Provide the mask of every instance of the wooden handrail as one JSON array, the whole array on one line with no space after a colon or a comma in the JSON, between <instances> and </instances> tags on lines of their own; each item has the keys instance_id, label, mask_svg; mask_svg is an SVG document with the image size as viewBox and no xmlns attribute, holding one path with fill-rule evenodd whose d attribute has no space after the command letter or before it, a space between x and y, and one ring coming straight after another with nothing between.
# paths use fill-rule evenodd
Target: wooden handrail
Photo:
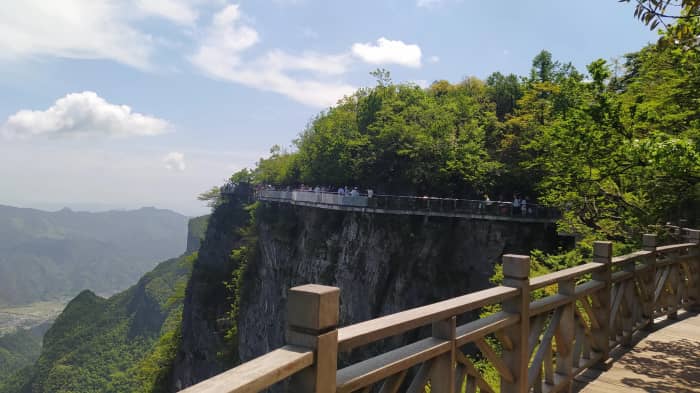
<instances>
[{"instance_id":1,"label":"wooden handrail","mask_svg":"<svg viewBox=\"0 0 700 393\"><path fill-rule=\"evenodd\" d=\"M241 393L258 392L312 365L314 358L314 353L310 349L287 345L218 375L186 389L181 393Z\"/></svg>"},{"instance_id":2,"label":"wooden handrail","mask_svg":"<svg viewBox=\"0 0 700 393\"><path fill-rule=\"evenodd\" d=\"M364 345L426 325L439 320L443 320L451 316L463 314L490 304L499 303L516 295L518 291L513 288L499 286L424 306L415 308L341 328L338 331L338 343L339 351L347 351L359 346Z\"/></svg>"},{"instance_id":3,"label":"wooden handrail","mask_svg":"<svg viewBox=\"0 0 700 393\"><path fill-rule=\"evenodd\" d=\"M679 244L675 244L657 247L656 250L659 253L671 252L696 246L698 245L695 243L681 243Z\"/></svg>"},{"instance_id":4,"label":"wooden handrail","mask_svg":"<svg viewBox=\"0 0 700 393\"><path fill-rule=\"evenodd\" d=\"M631 253L615 257L612 258L612 264L618 264L628 262L633 260L637 260L641 258L649 255L653 252L644 250L639 250L641 251L636 251Z\"/></svg>"},{"instance_id":5,"label":"wooden handrail","mask_svg":"<svg viewBox=\"0 0 700 393\"><path fill-rule=\"evenodd\" d=\"M555 272L536 277L530 279L530 289L533 290L539 289L553 284L573 278L592 273L604 267L602 263L590 262L585 264L565 269Z\"/></svg>"},{"instance_id":6,"label":"wooden handrail","mask_svg":"<svg viewBox=\"0 0 700 393\"><path fill-rule=\"evenodd\" d=\"M700 231L683 229L690 242L657 247L655 235L644 235L642 250L612 258L612 242L595 242L592 262L529 279L530 261L528 256L504 255L502 285L347 326L338 329L339 289L331 287L308 285L290 289L288 300L288 345L186 389L186 393L235 393L260 391L286 378L290 379L289 391L321 393L368 391L381 382L381 392L421 391L429 380L432 393L453 393L466 383L467 390L496 391L459 348L472 344L501 377L501 393L527 393L530 389L546 391L568 390L575 376L590 367L608 365L610 349L619 345L631 345L631 337L638 330L652 325L656 316L665 315L672 320L680 308L700 307ZM339 353L422 328L432 324L431 336L364 359L337 370ZM456 326L457 317L484 307L501 305L502 311ZM534 290L557 285L557 293L532 301ZM498 351L488 343L494 340L500 343Z\"/></svg>"}]
</instances>

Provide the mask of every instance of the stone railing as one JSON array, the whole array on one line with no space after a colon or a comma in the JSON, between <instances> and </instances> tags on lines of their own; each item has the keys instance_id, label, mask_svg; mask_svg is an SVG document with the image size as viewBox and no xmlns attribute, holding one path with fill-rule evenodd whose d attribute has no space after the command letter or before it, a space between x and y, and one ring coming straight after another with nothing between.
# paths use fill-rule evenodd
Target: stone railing
<instances>
[{"instance_id":1,"label":"stone railing","mask_svg":"<svg viewBox=\"0 0 700 393\"><path fill-rule=\"evenodd\" d=\"M334 287L306 285L289 289L286 346L186 389L186 393L223 393L258 392L286 379L285 389L292 392L425 392L428 385L431 393L476 392L494 392L498 389L490 383L475 364L474 358L485 359L497 373L501 392L544 392L569 391L574 377L590 367L609 367L611 350L618 346L629 346L636 331L652 328L655 318L664 315L673 320L680 309L700 306L700 230L684 230L685 243L657 247L655 235L643 235L643 250L612 258L612 242L595 242L593 260L578 266L529 279L530 261L528 256L508 255L503 256L503 285L347 326L338 328L340 290ZM338 369L338 355L429 326L430 331L425 338ZM497 306L494 314L467 322L461 320L484 306Z\"/></svg>"},{"instance_id":2,"label":"stone railing","mask_svg":"<svg viewBox=\"0 0 700 393\"><path fill-rule=\"evenodd\" d=\"M361 210L371 212L388 212L400 214L416 214L446 216L461 216L502 218L509 220L540 221L553 221L560 217L559 210L534 204L527 204L525 210L519 207L513 208L511 202L475 200L448 198L422 197L375 194L371 197L364 194L355 196L341 195L336 193L295 190L290 191L276 190L261 190L256 193L256 199L274 202L284 202L310 206L314 206L350 210Z\"/></svg>"}]
</instances>

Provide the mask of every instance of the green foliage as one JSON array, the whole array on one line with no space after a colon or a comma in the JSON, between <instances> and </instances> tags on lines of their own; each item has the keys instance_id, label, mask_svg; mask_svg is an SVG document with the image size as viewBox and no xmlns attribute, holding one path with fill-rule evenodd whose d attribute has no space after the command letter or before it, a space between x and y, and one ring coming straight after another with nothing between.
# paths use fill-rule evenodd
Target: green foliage
<instances>
[{"instance_id":1,"label":"green foliage","mask_svg":"<svg viewBox=\"0 0 700 393\"><path fill-rule=\"evenodd\" d=\"M20 329L15 332L0 336L0 387L6 381L15 373L28 366L34 363L40 355L42 342L40 332L37 332L32 329Z\"/></svg>"},{"instance_id":2,"label":"green foliage","mask_svg":"<svg viewBox=\"0 0 700 393\"><path fill-rule=\"evenodd\" d=\"M213 186L212 188L199 194L196 199L207 203L207 206L214 208L221 203L221 189L217 186Z\"/></svg>"},{"instance_id":3,"label":"green foliage","mask_svg":"<svg viewBox=\"0 0 700 393\"><path fill-rule=\"evenodd\" d=\"M227 313L227 318L229 326L225 334L225 339L228 344L228 349L219 355L238 361L238 355L237 349L238 345L238 319L241 299L243 290L245 283L245 275L249 262L255 258L258 239L256 233L256 212L260 204L256 203L245 207L249 214L249 218L247 224L242 226L239 230L241 237L240 246L231 251L230 258L233 269L230 280L223 282L229 294L228 300L230 309Z\"/></svg>"},{"instance_id":4,"label":"green foliage","mask_svg":"<svg viewBox=\"0 0 700 393\"><path fill-rule=\"evenodd\" d=\"M296 152L288 152L274 147L269 158L259 161L255 174L256 181L278 184L296 184L300 183L338 185L354 184L367 186L386 192L426 193L447 195L472 191L488 187L500 166L489 156L486 143L496 124L495 106L488 98L485 83L472 78L455 85L444 82L435 84L426 90L411 84L391 84L388 74L377 74L378 84L375 88L362 89L340 101L338 105L317 116L295 142Z\"/></svg>"}]
</instances>

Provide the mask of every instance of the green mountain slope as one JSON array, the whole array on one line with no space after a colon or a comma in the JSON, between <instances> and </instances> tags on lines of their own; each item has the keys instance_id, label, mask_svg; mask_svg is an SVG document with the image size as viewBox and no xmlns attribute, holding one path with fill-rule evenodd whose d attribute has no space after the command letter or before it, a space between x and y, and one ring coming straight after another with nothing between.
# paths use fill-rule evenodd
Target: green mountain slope
<instances>
[{"instance_id":1,"label":"green mountain slope","mask_svg":"<svg viewBox=\"0 0 700 393\"><path fill-rule=\"evenodd\" d=\"M42 300L50 300L73 296L87 288L101 294L110 294L125 289L154 266L154 262L182 253L186 243L186 217L171 211L149 208L130 211L113 211L97 213L77 212L66 209L55 212L0 206L0 304L25 304Z\"/></svg>"},{"instance_id":2,"label":"green mountain slope","mask_svg":"<svg viewBox=\"0 0 700 393\"><path fill-rule=\"evenodd\" d=\"M165 261L141 278L136 285L107 299L100 297L88 290L82 292L69 303L44 336L44 345L39 359L32 367L23 369L12 377L0 382L0 393L36 392L157 392L162 383L169 375L171 362L175 355L180 336L180 326L186 284L197 253L190 248L183 256ZM206 217L190 220L190 246L196 247L206 225Z\"/></svg>"},{"instance_id":3,"label":"green mountain slope","mask_svg":"<svg viewBox=\"0 0 700 393\"><path fill-rule=\"evenodd\" d=\"M38 358L41 352L42 337L49 325L46 323L30 329L20 329L12 333L0 336L0 381L4 380L21 369L34 363Z\"/></svg>"}]
</instances>

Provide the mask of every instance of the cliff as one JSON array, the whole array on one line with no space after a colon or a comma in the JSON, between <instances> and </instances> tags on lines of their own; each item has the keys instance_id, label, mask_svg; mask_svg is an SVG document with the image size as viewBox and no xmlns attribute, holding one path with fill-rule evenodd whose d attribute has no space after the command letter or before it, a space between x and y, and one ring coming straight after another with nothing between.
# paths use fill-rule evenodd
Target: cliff
<instances>
[{"instance_id":1,"label":"cliff","mask_svg":"<svg viewBox=\"0 0 700 393\"><path fill-rule=\"evenodd\" d=\"M415 216L375 215L318 209L280 204L260 204L254 213L254 220L249 219L240 200L231 200L217 208L213 215L186 293L183 321L183 341L174 370L172 388L188 386L223 371L237 362L250 359L283 345L286 293L289 287L307 283L318 283L341 287L341 326L455 296L487 287L495 264L503 253L527 253L534 248L551 251L558 243L554 228L543 224L518 223ZM234 276L242 275L242 286L234 293L227 291L221 281L235 272ZM230 254L243 245L254 246L244 267ZM237 332L232 341L223 337L233 326ZM254 236L243 236L247 224Z\"/></svg>"}]
</instances>

